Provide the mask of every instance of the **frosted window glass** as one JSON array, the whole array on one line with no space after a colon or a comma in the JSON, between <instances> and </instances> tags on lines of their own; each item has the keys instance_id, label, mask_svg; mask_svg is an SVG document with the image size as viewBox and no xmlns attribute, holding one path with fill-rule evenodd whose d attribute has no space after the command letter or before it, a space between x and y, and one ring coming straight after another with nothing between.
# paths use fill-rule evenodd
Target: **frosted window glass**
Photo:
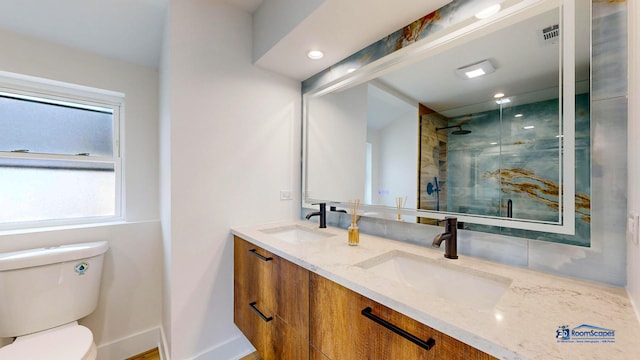
<instances>
[{"instance_id":1,"label":"frosted window glass","mask_svg":"<svg viewBox=\"0 0 640 360\"><path fill-rule=\"evenodd\" d=\"M0 222L13 222L34 221L54 219L69 219L100 216L113 216L115 212L115 172L107 170L80 170L37 168L0 167L0 209Z\"/></svg>"},{"instance_id":2,"label":"frosted window glass","mask_svg":"<svg viewBox=\"0 0 640 360\"><path fill-rule=\"evenodd\" d=\"M32 153L67 154L88 154L92 156L113 157L113 113L107 109L101 111L15 98L0 95L0 151L27 150Z\"/></svg>"}]
</instances>

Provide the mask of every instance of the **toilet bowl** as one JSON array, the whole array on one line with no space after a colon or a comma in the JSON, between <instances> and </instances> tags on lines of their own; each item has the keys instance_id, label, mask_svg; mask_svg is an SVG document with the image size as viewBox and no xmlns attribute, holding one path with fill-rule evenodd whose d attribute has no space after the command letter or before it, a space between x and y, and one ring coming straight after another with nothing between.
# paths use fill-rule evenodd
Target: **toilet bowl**
<instances>
[{"instance_id":1,"label":"toilet bowl","mask_svg":"<svg viewBox=\"0 0 640 360\"><path fill-rule=\"evenodd\" d=\"M5 360L25 360L29 359L64 360L95 360L97 356L97 352L92 333L89 329L75 322L51 329L36 333L23 336L16 338L14 342L4 347L0 348L0 359Z\"/></svg>"}]
</instances>

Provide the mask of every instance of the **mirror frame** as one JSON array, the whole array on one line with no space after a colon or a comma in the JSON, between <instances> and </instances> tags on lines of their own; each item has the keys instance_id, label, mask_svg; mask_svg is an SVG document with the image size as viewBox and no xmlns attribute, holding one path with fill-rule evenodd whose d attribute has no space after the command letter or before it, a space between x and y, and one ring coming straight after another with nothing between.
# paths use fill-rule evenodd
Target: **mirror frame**
<instances>
[{"instance_id":1,"label":"mirror frame","mask_svg":"<svg viewBox=\"0 0 640 360\"><path fill-rule=\"evenodd\" d=\"M352 72L343 75L303 94L302 135L302 207L313 209L315 203L324 202L342 208L349 209L349 204L328 199L313 199L306 195L308 180L308 112L309 100L337 90L341 90L364 83L390 71L418 61L484 35L497 29L555 8L559 9L562 32L561 36L560 85L562 89L560 113L563 135L561 139L560 176L560 188L563 192L559 199L559 208L563 209L559 222L544 222L535 220L502 218L493 216L473 215L418 209L397 209L393 207L378 205L359 205L359 212L362 216L390 218L398 214L442 220L447 216L456 216L458 221L493 226L571 235L575 234L575 27L575 0L507 0L502 3L506 7L493 16L485 19L477 20L473 17L455 25L450 26L410 45L383 57ZM379 214L375 216L371 212Z\"/></svg>"}]
</instances>

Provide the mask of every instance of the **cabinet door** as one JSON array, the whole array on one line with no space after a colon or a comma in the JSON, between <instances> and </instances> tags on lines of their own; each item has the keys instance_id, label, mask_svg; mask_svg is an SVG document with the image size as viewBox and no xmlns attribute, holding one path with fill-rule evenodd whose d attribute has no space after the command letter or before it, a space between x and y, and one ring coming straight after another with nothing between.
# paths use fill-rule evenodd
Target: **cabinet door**
<instances>
[{"instance_id":1,"label":"cabinet door","mask_svg":"<svg viewBox=\"0 0 640 360\"><path fill-rule=\"evenodd\" d=\"M258 351L263 354L271 340L270 330L274 315L272 310L275 299L273 282L273 255L239 238L234 237L234 322Z\"/></svg>"},{"instance_id":2,"label":"cabinet door","mask_svg":"<svg viewBox=\"0 0 640 360\"><path fill-rule=\"evenodd\" d=\"M314 345L310 344L309 345L309 359L312 360L330 360L327 356L320 352Z\"/></svg>"},{"instance_id":3,"label":"cabinet door","mask_svg":"<svg viewBox=\"0 0 640 360\"><path fill-rule=\"evenodd\" d=\"M318 275L311 273L310 278L310 342L317 352L312 354L316 358L321 358L320 354L330 359L352 360L361 359L375 359L374 353L380 342L387 335L379 328L375 327L371 321L360 314L361 309L370 307L379 313L382 306L366 298Z\"/></svg>"},{"instance_id":4,"label":"cabinet door","mask_svg":"<svg viewBox=\"0 0 640 360\"><path fill-rule=\"evenodd\" d=\"M475 348L446 335L442 333L441 338L441 343L442 345L440 349L441 354L441 358L453 360L498 360L498 359Z\"/></svg>"},{"instance_id":5,"label":"cabinet door","mask_svg":"<svg viewBox=\"0 0 640 360\"><path fill-rule=\"evenodd\" d=\"M276 269L273 274L274 276L275 305L274 312L286 323L291 327L291 331L296 333L308 342L309 334L309 271L301 267L282 258L276 257L275 261Z\"/></svg>"},{"instance_id":6,"label":"cabinet door","mask_svg":"<svg viewBox=\"0 0 640 360\"><path fill-rule=\"evenodd\" d=\"M265 351L262 355L262 360L305 360L309 359L309 346L308 339L301 336L300 333L286 323L283 319L276 315L271 326L270 340Z\"/></svg>"},{"instance_id":7,"label":"cabinet door","mask_svg":"<svg viewBox=\"0 0 640 360\"><path fill-rule=\"evenodd\" d=\"M376 350L379 359L414 359L418 360L435 359L450 359L442 356L441 351L441 334L435 330L400 313L386 307L382 306L380 316L388 323L387 326L396 327L400 331L405 333L405 337L391 330L386 331L387 337L385 342L381 342L382 346ZM411 336L422 345L417 344L406 338ZM422 346L432 346L429 350ZM387 329L382 324L380 327Z\"/></svg>"},{"instance_id":8,"label":"cabinet door","mask_svg":"<svg viewBox=\"0 0 640 360\"><path fill-rule=\"evenodd\" d=\"M310 339L312 346L329 359L437 359L437 345L440 335L434 330L335 283L312 273L310 279ZM395 327L421 340L433 339L435 345L428 351L394 332L389 327ZM366 309L370 317L361 314ZM311 352L317 359L321 357Z\"/></svg>"},{"instance_id":9,"label":"cabinet door","mask_svg":"<svg viewBox=\"0 0 640 360\"><path fill-rule=\"evenodd\" d=\"M240 238L234 237L234 320L236 324L258 351L264 360L297 359L309 359L308 333L309 325L309 302L308 298L309 274L307 270L296 265Z\"/></svg>"}]
</instances>

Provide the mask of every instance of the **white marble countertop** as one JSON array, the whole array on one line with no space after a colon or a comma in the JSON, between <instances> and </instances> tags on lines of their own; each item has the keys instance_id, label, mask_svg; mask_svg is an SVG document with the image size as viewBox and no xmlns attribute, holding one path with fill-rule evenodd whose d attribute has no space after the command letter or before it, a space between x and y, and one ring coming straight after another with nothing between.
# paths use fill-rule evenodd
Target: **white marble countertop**
<instances>
[{"instance_id":1,"label":"white marble countertop","mask_svg":"<svg viewBox=\"0 0 640 360\"><path fill-rule=\"evenodd\" d=\"M444 259L442 251L360 233L360 246L347 246L347 230L337 228L317 229L317 224L307 221L293 221L284 223L232 228L232 233L279 256L421 322L439 331L501 359L640 359L640 326L625 289L563 277L461 255L457 260ZM481 309L467 301L456 302L439 297L401 283L387 279L356 265L391 251L408 253L468 272L510 279L510 285L494 307ZM573 342L558 342L555 331L565 324L572 329L583 324L615 330L614 342L586 343L573 338ZM328 238L297 244L289 243L260 230L295 225L331 234ZM428 281L429 274L424 274L424 280ZM477 294L479 300L484 294Z\"/></svg>"}]
</instances>

